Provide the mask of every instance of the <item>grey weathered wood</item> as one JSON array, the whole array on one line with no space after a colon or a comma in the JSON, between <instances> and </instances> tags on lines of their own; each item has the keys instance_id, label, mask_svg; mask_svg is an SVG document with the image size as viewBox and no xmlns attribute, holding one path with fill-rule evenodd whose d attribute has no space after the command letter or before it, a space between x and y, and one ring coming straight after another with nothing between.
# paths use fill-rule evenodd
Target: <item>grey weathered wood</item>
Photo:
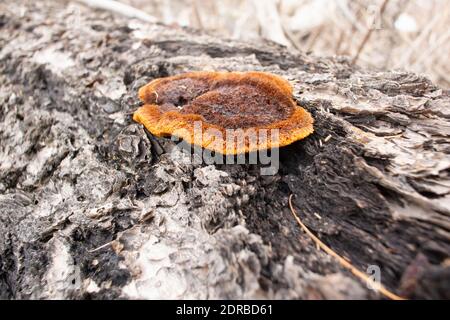
<instances>
[{"instance_id":1,"label":"grey weathered wood","mask_svg":"<svg viewBox=\"0 0 450 320\"><path fill-rule=\"evenodd\" d=\"M371 264L381 267L381 281L392 290L409 298L449 298L450 206L450 121L449 94L422 76L400 71L377 72L352 67L346 58L313 57L266 42L246 43L215 38L186 29L147 24L72 3L25 0L0 3L0 298L380 298L323 252L301 231L287 208L287 197L293 192L295 206L303 220L323 241L363 271ZM274 176L260 176L259 165L210 165L190 163L186 157L173 157L173 141L153 137L131 119L132 112L138 107L137 89L151 79L191 70L258 70L276 73L294 82L296 100L315 116L315 134L280 151L280 171Z\"/></svg>"}]
</instances>

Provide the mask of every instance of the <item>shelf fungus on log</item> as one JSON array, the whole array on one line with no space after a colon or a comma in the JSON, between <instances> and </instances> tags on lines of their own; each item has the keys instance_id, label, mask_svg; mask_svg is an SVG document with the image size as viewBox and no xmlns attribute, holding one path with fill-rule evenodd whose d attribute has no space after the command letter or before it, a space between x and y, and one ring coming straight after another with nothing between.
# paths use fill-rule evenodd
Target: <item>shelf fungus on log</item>
<instances>
[{"instance_id":1,"label":"shelf fungus on log","mask_svg":"<svg viewBox=\"0 0 450 320\"><path fill-rule=\"evenodd\" d=\"M292 96L292 87L289 82L278 76L262 72L192 72L164 78L156 79L139 89L139 97L145 104L134 113L133 119L142 124L155 136L175 136L189 143L226 155L230 155L286 146L313 133L313 118L307 111L297 105Z\"/></svg>"}]
</instances>

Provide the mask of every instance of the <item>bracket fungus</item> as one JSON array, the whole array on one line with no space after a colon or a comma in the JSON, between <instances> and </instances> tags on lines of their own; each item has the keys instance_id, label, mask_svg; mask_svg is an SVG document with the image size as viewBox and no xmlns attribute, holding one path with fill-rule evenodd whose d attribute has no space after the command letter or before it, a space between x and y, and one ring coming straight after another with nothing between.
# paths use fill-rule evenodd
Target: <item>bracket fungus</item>
<instances>
[{"instance_id":1,"label":"bracket fungus","mask_svg":"<svg viewBox=\"0 0 450 320\"><path fill-rule=\"evenodd\" d=\"M263 72L192 72L169 77L156 79L139 89L139 97L145 104L134 113L133 119L142 124L155 136L175 136L195 145L226 155L232 155L285 146L304 138L313 132L313 118L307 111L297 105L292 96L292 86L284 78Z\"/></svg>"}]
</instances>

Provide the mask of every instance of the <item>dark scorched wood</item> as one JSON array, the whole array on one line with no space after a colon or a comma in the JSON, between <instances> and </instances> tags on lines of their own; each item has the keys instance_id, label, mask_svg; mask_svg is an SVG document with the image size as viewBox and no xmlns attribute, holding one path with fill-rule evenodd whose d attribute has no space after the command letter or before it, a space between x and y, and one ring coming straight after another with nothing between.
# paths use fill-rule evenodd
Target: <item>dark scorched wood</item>
<instances>
[{"instance_id":1,"label":"dark scorched wood","mask_svg":"<svg viewBox=\"0 0 450 320\"><path fill-rule=\"evenodd\" d=\"M423 77L408 72L363 70L350 66L346 58L321 58L294 52L269 43L246 43L218 39L185 29L146 24L63 1L7 1L0 5L0 298L372 298L380 298L323 252L300 230L287 208L288 195L295 194L294 202L302 220L320 239L363 271L372 264L381 268L381 281L394 292L409 298L450 298L450 175L450 101L448 91L442 90ZM139 105L138 88L155 78L196 70L265 71L281 75L294 83L295 99L315 117L315 134L280 151L280 170L275 176L261 176L259 165L218 165L194 164L184 155L176 152L170 139L154 138L130 118Z\"/></svg>"}]
</instances>

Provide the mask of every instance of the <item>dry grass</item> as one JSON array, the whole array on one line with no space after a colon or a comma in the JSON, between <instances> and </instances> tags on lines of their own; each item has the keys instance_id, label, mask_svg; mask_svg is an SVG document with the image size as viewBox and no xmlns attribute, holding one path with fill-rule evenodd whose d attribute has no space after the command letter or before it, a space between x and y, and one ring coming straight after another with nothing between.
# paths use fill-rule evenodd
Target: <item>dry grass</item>
<instances>
[{"instance_id":1,"label":"dry grass","mask_svg":"<svg viewBox=\"0 0 450 320\"><path fill-rule=\"evenodd\" d=\"M384 69L403 69L425 74L445 88L450 88L450 68L449 64L450 50L450 1L446 0L259 0L233 0L211 1L189 0L120 0L156 17L160 22L200 28L222 36L243 39L265 38L286 45L313 52L318 55L348 55L359 64Z\"/></svg>"}]
</instances>

